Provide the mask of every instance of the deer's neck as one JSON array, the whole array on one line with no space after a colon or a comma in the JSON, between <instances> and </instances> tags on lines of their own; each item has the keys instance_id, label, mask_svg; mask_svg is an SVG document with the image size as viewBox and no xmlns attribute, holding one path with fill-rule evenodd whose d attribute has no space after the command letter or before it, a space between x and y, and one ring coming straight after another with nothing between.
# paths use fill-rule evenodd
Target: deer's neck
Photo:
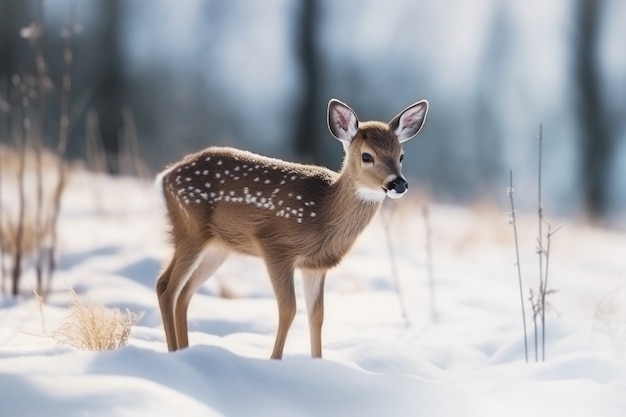
<instances>
[{"instance_id":1,"label":"deer's neck","mask_svg":"<svg viewBox=\"0 0 626 417\"><path fill-rule=\"evenodd\" d=\"M345 255L352 246L358 236L366 227L380 208L383 199L364 198L363 190L359 190L352 178L341 173L331 186L323 204L324 210L319 215L316 232L318 237L317 244L312 248L312 254L305 266L314 268L319 267L325 268L335 266Z\"/></svg>"}]
</instances>

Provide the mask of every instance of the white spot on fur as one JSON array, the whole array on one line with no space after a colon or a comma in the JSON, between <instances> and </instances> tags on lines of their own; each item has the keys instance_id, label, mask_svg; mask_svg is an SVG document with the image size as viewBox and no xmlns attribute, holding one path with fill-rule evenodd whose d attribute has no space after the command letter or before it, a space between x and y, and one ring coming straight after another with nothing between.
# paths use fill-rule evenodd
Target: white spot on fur
<instances>
[{"instance_id":1,"label":"white spot on fur","mask_svg":"<svg viewBox=\"0 0 626 417\"><path fill-rule=\"evenodd\" d=\"M191 180L191 178L190 177L186 177L185 180L186 182L190 182Z\"/></svg>"},{"instance_id":2,"label":"white spot on fur","mask_svg":"<svg viewBox=\"0 0 626 417\"><path fill-rule=\"evenodd\" d=\"M209 173L209 171L208 170L204 170L203 173L203 175L208 175Z\"/></svg>"},{"instance_id":3,"label":"white spot on fur","mask_svg":"<svg viewBox=\"0 0 626 417\"><path fill-rule=\"evenodd\" d=\"M301 195L297 195L296 198L297 200L301 200L302 198L302 196Z\"/></svg>"},{"instance_id":4,"label":"white spot on fur","mask_svg":"<svg viewBox=\"0 0 626 417\"><path fill-rule=\"evenodd\" d=\"M206 188L210 188L211 186L211 184L207 182L206 181L205 186Z\"/></svg>"},{"instance_id":5,"label":"white spot on fur","mask_svg":"<svg viewBox=\"0 0 626 417\"><path fill-rule=\"evenodd\" d=\"M222 163L222 160L218 160L217 163L217 165L222 165L223 161Z\"/></svg>"},{"instance_id":6,"label":"white spot on fur","mask_svg":"<svg viewBox=\"0 0 626 417\"><path fill-rule=\"evenodd\" d=\"M316 216L316 212L311 212L310 215L310 217L315 217Z\"/></svg>"},{"instance_id":7,"label":"white spot on fur","mask_svg":"<svg viewBox=\"0 0 626 417\"><path fill-rule=\"evenodd\" d=\"M267 178L264 182L265 184L269 184L270 182L269 178L268 180Z\"/></svg>"},{"instance_id":8,"label":"white spot on fur","mask_svg":"<svg viewBox=\"0 0 626 417\"><path fill-rule=\"evenodd\" d=\"M219 173L215 173L215 178L220 178L221 176L221 174Z\"/></svg>"}]
</instances>

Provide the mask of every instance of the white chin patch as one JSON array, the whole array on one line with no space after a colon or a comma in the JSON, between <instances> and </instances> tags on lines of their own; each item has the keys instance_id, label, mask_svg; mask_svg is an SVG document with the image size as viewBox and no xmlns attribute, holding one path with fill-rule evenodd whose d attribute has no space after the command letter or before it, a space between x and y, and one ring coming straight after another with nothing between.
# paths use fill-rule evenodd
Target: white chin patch
<instances>
[{"instance_id":1,"label":"white chin patch","mask_svg":"<svg viewBox=\"0 0 626 417\"><path fill-rule=\"evenodd\" d=\"M356 192L357 196L361 199L365 201L376 202L381 202L385 197L385 193L382 189L378 190L374 190L369 188L363 187L357 187Z\"/></svg>"},{"instance_id":2,"label":"white chin patch","mask_svg":"<svg viewBox=\"0 0 626 417\"><path fill-rule=\"evenodd\" d=\"M406 193L406 189L403 193L399 193L394 190L386 190L386 196L392 199L397 199L402 198Z\"/></svg>"}]
</instances>

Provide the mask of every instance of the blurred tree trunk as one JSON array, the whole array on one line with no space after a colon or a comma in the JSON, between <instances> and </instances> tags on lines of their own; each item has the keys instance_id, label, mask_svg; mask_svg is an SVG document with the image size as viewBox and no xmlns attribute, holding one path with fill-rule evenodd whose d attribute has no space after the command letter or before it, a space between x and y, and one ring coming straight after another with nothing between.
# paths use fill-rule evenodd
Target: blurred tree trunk
<instances>
[{"instance_id":1,"label":"blurred tree trunk","mask_svg":"<svg viewBox=\"0 0 626 417\"><path fill-rule=\"evenodd\" d=\"M496 188L503 169L502 164L503 153L502 146L502 139L505 135L505 130L502 123L502 113L503 103L497 98L502 97L497 93L505 90L510 83L505 75L507 71L506 63L512 59L509 53L509 46L513 44L510 17L506 8L506 3L499 2L493 6L493 13L491 17L489 33L484 46L480 75L476 81L476 100L473 106L475 141L474 152L476 156L474 165L482 188L475 191L485 193Z\"/></svg>"},{"instance_id":2,"label":"blurred tree trunk","mask_svg":"<svg viewBox=\"0 0 626 417\"><path fill-rule=\"evenodd\" d=\"M317 127L322 119L318 118L323 114L318 107L319 101L319 77L317 53L315 42L318 19L318 0L302 0L301 5L298 40L299 38L298 50L302 76L302 102L299 116L297 118L295 145L297 154L306 160L319 163L323 160L321 153Z\"/></svg>"},{"instance_id":3,"label":"blurred tree trunk","mask_svg":"<svg viewBox=\"0 0 626 417\"><path fill-rule=\"evenodd\" d=\"M120 137L122 132L123 84L123 65L121 53L121 34L122 4L121 0L100 0L100 14L99 25L94 45L98 49L100 74L96 75L94 98L94 104L99 118L102 142L108 158L109 166L112 172L119 172L117 156L120 150Z\"/></svg>"},{"instance_id":4,"label":"blurred tree trunk","mask_svg":"<svg viewBox=\"0 0 626 417\"><path fill-rule=\"evenodd\" d=\"M2 0L0 3L0 82L3 89L2 94L6 93L5 87L9 85L12 76L18 73L19 67L19 58L18 49L20 25L22 22L21 16L25 15L22 11L26 6L26 2L22 0Z\"/></svg>"},{"instance_id":5,"label":"blurred tree trunk","mask_svg":"<svg viewBox=\"0 0 626 417\"><path fill-rule=\"evenodd\" d=\"M605 117L604 106L601 88L598 58L598 48L604 2L595 0L578 0L576 6L576 25L578 29L578 38L574 45L575 49L575 84L579 87L578 108L578 118L580 122L582 162L583 197L587 212L593 218L599 219L606 213L607 207L608 176L614 139Z\"/></svg>"}]
</instances>

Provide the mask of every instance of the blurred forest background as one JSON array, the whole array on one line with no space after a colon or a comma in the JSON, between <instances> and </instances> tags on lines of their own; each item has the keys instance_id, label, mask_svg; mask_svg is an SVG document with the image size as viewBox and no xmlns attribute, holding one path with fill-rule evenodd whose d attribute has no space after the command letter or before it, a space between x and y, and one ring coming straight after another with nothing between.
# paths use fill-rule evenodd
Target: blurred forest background
<instances>
[{"instance_id":1,"label":"blurred forest background","mask_svg":"<svg viewBox=\"0 0 626 417\"><path fill-rule=\"evenodd\" d=\"M430 114L421 134L406 145L405 173L413 190L421 188L439 201L467 203L485 199L505 204L509 169L515 171L518 206L529 209L535 205L539 125L543 123L544 205L557 214L586 216L626 228L626 2L619 0L296 0L0 0L0 142L12 144L21 94L16 91L15 76L34 79L33 95L41 97L30 111L41 116L32 118L48 147L56 146L63 95L64 51L71 45L68 159L84 158L90 138L97 137L109 156L110 171L123 171L115 155L123 150L129 136L136 138L139 156L155 172L186 153L214 144L235 146L270 155L319 163L338 170L343 148L326 132L326 102L334 96L354 107L361 120L388 120L405 107L421 98L430 100ZM40 33L33 22L44 22ZM76 23L81 30L67 32Z\"/></svg>"}]
</instances>

